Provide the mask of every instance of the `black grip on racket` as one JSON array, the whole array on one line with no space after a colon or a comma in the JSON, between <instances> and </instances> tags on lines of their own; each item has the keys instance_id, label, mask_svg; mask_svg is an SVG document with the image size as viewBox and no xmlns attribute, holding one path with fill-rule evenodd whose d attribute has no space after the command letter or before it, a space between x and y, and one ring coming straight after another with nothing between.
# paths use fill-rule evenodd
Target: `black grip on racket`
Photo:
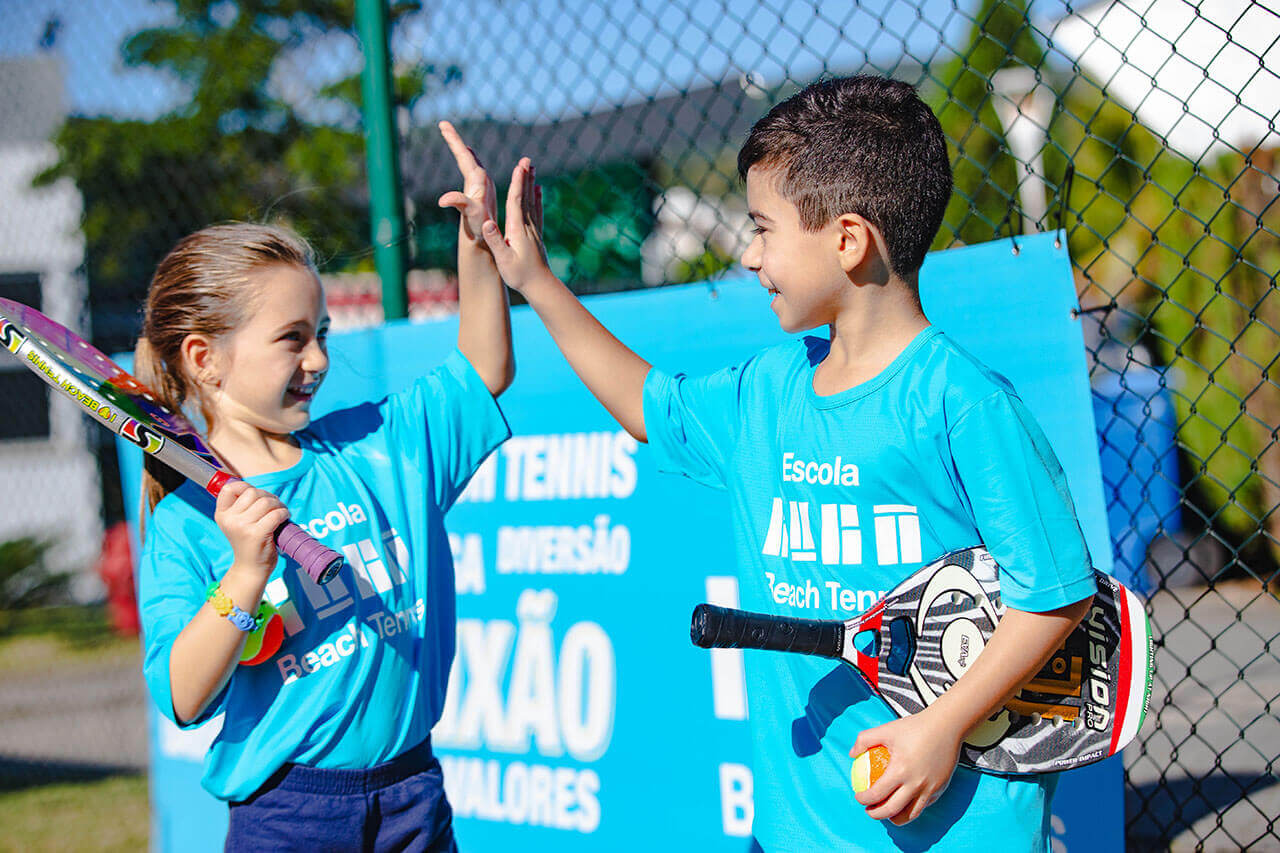
<instances>
[{"instance_id":1,"label":"black grip on racket","mask_svg":"<svg viewBox=\"0 0 1280 853\"><path fill-rule=\"evenodd\" d=\"M843 650L844 624L838 621L802 619L759 614L701 603L694 609L691 621L691 641L702 648L744 648L793 652L841 659Z\"/></svg>"}]
</instances>

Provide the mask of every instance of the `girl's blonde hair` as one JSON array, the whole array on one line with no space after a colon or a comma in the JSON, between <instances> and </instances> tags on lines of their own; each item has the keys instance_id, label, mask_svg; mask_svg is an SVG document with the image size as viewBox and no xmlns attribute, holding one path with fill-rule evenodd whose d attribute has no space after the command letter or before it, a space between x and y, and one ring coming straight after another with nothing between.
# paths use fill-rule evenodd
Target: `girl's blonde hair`
<instances>
[{"instance_id":1,"label":"girl's blonde hair","mask_svg":"<svg viewBox=\"0 0 1280 853\"><path fill-rule=\"evenodd\" d=\"M303 238L283 226L236 223L210 226L181 239L159 264L148 289L142 331L135 348L134 371L138 379L153 390L162 405L178 413L193 396L207 422L210 414L199 398L197 386L183 369L181 346L188 335L197 334L215 339L237 328L252 311L254 273L280 264L315 270L313 251ZM148 512L183 481L183 477L147 455L144 461L142 496Z\"/></svg>"}]
</instances>

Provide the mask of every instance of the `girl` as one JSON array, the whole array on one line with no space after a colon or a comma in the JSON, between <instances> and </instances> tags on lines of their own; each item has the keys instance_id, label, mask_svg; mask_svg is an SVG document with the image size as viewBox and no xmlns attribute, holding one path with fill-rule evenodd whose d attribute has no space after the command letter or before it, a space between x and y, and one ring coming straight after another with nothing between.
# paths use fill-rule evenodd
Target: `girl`
<instances>
[{"instance_id":1,"label":"girl","mask_svg":"<svg viewBox=\"0 0 1280 853\"><path fill-rule=\"evenodd\" d=\"M135 362L141 378L173 409L190 403L204 415L210 447L243 482L227 485L216 499L154 466L144 484L152 511L139 572L147 684L161 711L180 726L192 726L222 713L224 722L207 755L203 786L231 805L227 850L334 849L456 850L439 764L432 755L429 732L441 713L455 644L454 575L443 517L483 459L510 434L495 400L514 375L506 294L479 227L495 214L493 184L450 124L440 125L464 178L464 192L448 192L439 203L462 212L459 241L460 320L457 351L408 389L381 400L311 420L310 407L328 369L326 303L307 244L283 228L242 224L210 227L181 240L160 264L151 283ZM272 532L290 516L348 560L334 581L318 587L297 565L278 556ZM265 597L282 619L283 644L256 649L259 606ZM521 161L512 180L532 181L528 161Z\"/></svg>"}]
</instances>

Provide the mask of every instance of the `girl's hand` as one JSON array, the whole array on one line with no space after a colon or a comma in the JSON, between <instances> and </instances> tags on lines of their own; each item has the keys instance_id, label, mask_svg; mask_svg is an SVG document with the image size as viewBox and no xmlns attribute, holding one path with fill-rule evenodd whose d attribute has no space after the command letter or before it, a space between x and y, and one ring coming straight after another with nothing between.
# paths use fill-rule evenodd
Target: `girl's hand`
<instances>
[{"instance_id":1,"label":"girl's hand","mask_svg":"<svg viewBox=\"0 0 1280 853\"><path fill-rule=\"evenodd\" d=\"M496 187L471 148L465 144L460 135L449 121L441 121L438 125L440 132L448 145L463 179L463 191L453 191L443 194L438 201L439 207L453 207L461 213L463 230L467 238L478 245L484 245L481 230L485 221L497 219Z\"/></svg>"},{"instance_id":2,"label":"girl's hand","mask_svg":"<svg viewBox=\"0 0 1280 853\"><path fill-rule=\"evenodd\" d=\"M277 548L274 537L275 531L289 519L289 512L275 495L253 487L242 481L236 480L226 484L217 495L214 519L231 545L236 565L269 574L275 567L277 560Z\"/></svg>"},{"instance_id":3,"label":"girl's hand","mask_svg":"<svg viewBox=\"0 0 1280 853\"><path fill-rule=\"evenodd\" d=\"M503 280L514 290L523 293L528 285L542 276L554 277L548 265L542 237L542 199L541 188L535 184L535 174L530 158L521 159L513 171L506 204L506 235L501 233L493 216L483 224L483 236L491 251Z\"/></svg>"},{"instance_id":4,"label":"girl's hand","mask_svg":"<svg viewBox=\"0 0 1280 853\"><path fill-rule=\"evenodd\" d=\"M855 796L857 802L865 806L867 815L876 820L888 819L900 827L916 818L946 790L958 761L963 735L943 714L934 713L931 707L916 714L861 732L850 754L854 757L876 745L886 746L890 754L888 764L879 780L864 792Z\"/></svg>"}]
</instances>

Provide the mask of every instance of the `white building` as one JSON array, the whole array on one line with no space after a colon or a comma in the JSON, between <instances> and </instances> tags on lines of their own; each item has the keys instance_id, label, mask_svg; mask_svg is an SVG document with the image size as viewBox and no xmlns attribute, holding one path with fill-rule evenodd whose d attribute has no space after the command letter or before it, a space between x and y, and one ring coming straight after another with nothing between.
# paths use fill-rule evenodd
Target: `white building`
<instances>
[{"instance_id":1,"label":"white building","mask_svg":"<svg viewBox=\"0 0 1280 853\"><path fill-rule=\"evenodd\" d=\"M55 56L0 59L0 295L29 304L71 329L84 332L88 295L81 270L86 246L80 229L83 202L74 184L66 179L47 187L33 188L32 179L56 161L57 151L50 140L65 117L67 110L62 66ZM98 552L102 535L100 474L89 443L88 425L72 400L52 393L41 379L6 353L0 353L0 543L25 535L45 536L56 543L48 558L53 569L89 571ZM78 588L82 595L97 586L89 575Z\"/></svg>"},{"instance_id":2,"label":"white building","mask_svg":"<svg viewBox=\"0 0 1280 853\"><path fill-rule=\"evenodd\" d=\"M1280 144L1280 9L1273 0L1204 0L1194 3L1183 0L1103 1L1081 6L1050 29L1053 44L1080 65L1111 96L1130 108L1144 125L1163 137L1169 146L1194 162L1231 148L1246 153L1255 147L1273 148Z\"/></svg>"}]
</instances>

